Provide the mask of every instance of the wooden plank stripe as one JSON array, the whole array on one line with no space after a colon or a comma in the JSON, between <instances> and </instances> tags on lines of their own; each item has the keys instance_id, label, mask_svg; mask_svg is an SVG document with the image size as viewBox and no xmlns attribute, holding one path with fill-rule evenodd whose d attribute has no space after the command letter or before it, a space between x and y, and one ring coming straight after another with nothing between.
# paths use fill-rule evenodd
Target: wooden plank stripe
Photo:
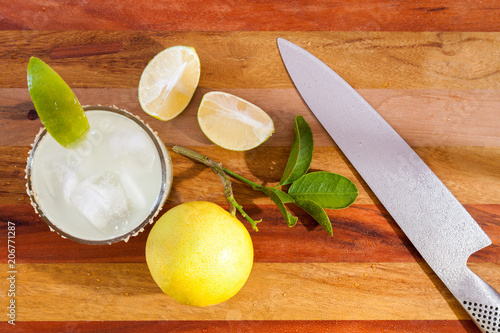
<instances>
[{"instance_id":1,"label":"wooden plank stripe","mask_svg":"<svg viewBox=\"0 0 500 333\"><path fill-rule=\"evenodd\" d=\"M79 264L20 264L16 266L16 318L20 321L82 321L215 320L414 320L465 320L469 318L460 305L425 264L412 263L255 263L249 279L237 295L225 302L215 306L200 308L180 305L162 292L152 279L146 264L83 263ZM499 264L485 263L470 264L471 269L478 273L496 289L500 286ZM2 295L0 306L5 309L10 299ZM0 266L4 272L8 270L5 264ZM61 299L66 300L61 307Z\"/></svg>"},{"instance_id":2,"label":"wooden plank stripe","mask_svg":"<svg viewBox=\"0 0 500 333\"><path fill-rule=\"evenodd\" d=\"M257 219L263 219L258 232L252 231L250 226L239 214L238 217L250 232L254 244L255 262L295 263L304 262L329 262L333 263L346 262L422 262L421 258L403 233L382 207L373 205L355 205L348 209L339 211L329 210L328 213L333 225L334 237L330 236L307 215L298 209L293 209L293 213L300 218L295 228L289 228L284 221L278 209L272 205L244 206L248 214ZM0 205L1 242L7 243L7 221L14 222L16 231L16 262L21 263L71 263L78 262L101 263L111 262L120 263L134 262L145 263L144 251L146 242L151 226L146 227L145 231L127 242L122 242L111 245L97 246L84 245L65 239L50 231L46 224L35 214L31 206L26 205ZM478 263L492 262L500 264L500 205L465 205L467 209L493 241L494 244L472 255L469 262ZM6 263L8 256L7 247L0 247L0 263ZM172 206L168 205L163 209L163 213ZM228 210L227 205L222 206Z\"/></svg>"},{"instance_id":3,"label":"wooden plank stripe","mask_svg":"<svg viewBox=\"0 0 500 333\"><path fill-rule=\"evenodd\" d=\"M500 180L498 166L500 162L500 147L416 147L416 151L462 204L499 204L500 192ZM229 169L249 179L268 186L276 186L283 172L290 148L262 146L248 152L231 152L216 146L190 147L220 163ZM173 189L169 196L169 203L173 204L201 199L225 204L221 183L217 176L207 167L171 151L174 177ZM0 180L0 197L2 204L26 204L28 199L26 194L24 173L29 147L0 147ZM358 186L359 194L356 204L375 204L380 203L356 171L347 163L343 155L337 147L315 147L311 171L323 170L341 174L352 180ZM268 204L272 202L266 196L235 180L233 184L237 200L242 204ZM198 184L204 184L202 189Z\"/></svg>"},{"instance_id":4,"label":"wooden plank stripe","mask_svg":"<svg viewBox=\"0 0 500 333\"><path fill-rule=\"evenodd\" d=\"M500 88L500 33L462 32L315 32L200 32L60 31L0 31L0 42L3 46L0 52L3 74L0 80L0 87L26 88L26 68L29 57L36 56L46 60L65 80L73 88L83 87L96 88L136 88L146 65L157 53L168 47L181 44L195 47L200 58L202 68L199 87L214 89L255 88L253 89L291 88L292 84L280 57L276 42L276 37L284 37L304 47L328 64L356 89L496 89ZM88 53L96 52L100 45L108 45L122 42L123 50L119 53L50 60L51 53L60 48L89 48Z\"/></svg>"},{"instance_id":5,"label":"wooden plank stripe","mask_svg":"<svg viewBox=\"0 0 500 333\"><path fill-rule=\"evenodd\" d=\"M115 42L113 43L99 44L81 45L75 46L54 48L50 54L50 59L54 60L59 59L75 58L108 54L118 53L123 50L123 43L119 42Z\"/></svg>"},{"instance_id":6,"label":"wooden plank stripe","mask_svg":"<svg viewBox=\"0 0 500 333\"><path fill-rule=\"evenodd\" d=\"M214 332L221 333L248 332L254 333L267 332L281 333L290 332L338 332L361 333L377 332L398 333L479 333L480 331L471 320L414 320L410 321L398 320L329 320L319 321L315 320L307 321L301 320L277 321L242 321L226 320L222 321L204 320L202 321L78 321L49 321L21 322L17 321L15 327L4 322L0 323L0 331L5 332L39 332L43 331L58 332L77 332L81 333L103 331L136 332L140 331L157 332L174 332L181 331L185 333L210 333Z\"/></svg>"},{"instance_id":7,"label":"wooden plank stripe","mask_svg":"<svg viewBox=\"0 0 500 333\"><path fill-rule=\"evenodd\" d=\"M200 1L188 0L179 5L169 1L158 2L148 1L108 1L104 3L97 0L85 1L85 6L76 6L72 3L32 1L21 6L14 2L5 3L0 12L1 17L0 29L49 30L166 30L222 31L249 30L300 31L331 30L345 31L350 30L385 31L498 31L497 19L499 15L498 8L478 0L458 0L450 2L418 0L404 2L363 0L357 2L355 6L350 6L349 2L333 2L324 0L300 1L290 4L279 1L252 1L240 2L214 1L208 6L200 6Z\"/></svg>"},{"instance_id":8,"label":"wooden plank stripe","mask_svg":"<svg viewBox=\"0 0 500 333\"><path fill-rule=\"evenodd\" d=\"M500 102L500 89L474 90L407 89L359 89L358 92L382 115L411 146L500 146L500 129L496 124ZM196 117L199 104L203 95L213 89L198 88L188 108L174 120L164 122L147 115L142 109L138 101L137 88L110 89L94 88L77 88L73 89L83 105L116 105L139 116L157 131L166 145L202 146L213 145L199 129ZM335 144L309 110L294 88L288 89L223 89L227 92L238 96L258 105L274 119L276 131L264 146L289 146L292 142L294 117L298 114L303 115L309 123L313 131L316 146L327 146ZM26 88L2 88L0 92L2 103L0 110L1 124L0 146L18 146L31 144L41 125L40 120L31 118L34 108Z\"/></svg>"}]
</instances>

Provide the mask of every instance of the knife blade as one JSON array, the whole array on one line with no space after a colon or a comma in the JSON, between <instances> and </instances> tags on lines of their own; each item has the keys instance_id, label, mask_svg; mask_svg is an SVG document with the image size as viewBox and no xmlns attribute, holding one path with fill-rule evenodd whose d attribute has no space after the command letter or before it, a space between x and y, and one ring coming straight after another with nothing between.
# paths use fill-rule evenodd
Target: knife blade
<instances>
[{"instance_id":1,"label":"knife blade","mask_svg":"<svg viewBox=\"0 0 500 333\"><path fill-rule=\"evenodd\" d=\"M466 263L471 254L491 244L490 239L460 203L439 179L404 140L356 90L324 63L309 52L287 40L278 37L277 43L284 64L296 88L309 108L394 219L427 263L469 314L483 332L500 332L500 294L469 269Z\"/></svg>"}]
</instances>

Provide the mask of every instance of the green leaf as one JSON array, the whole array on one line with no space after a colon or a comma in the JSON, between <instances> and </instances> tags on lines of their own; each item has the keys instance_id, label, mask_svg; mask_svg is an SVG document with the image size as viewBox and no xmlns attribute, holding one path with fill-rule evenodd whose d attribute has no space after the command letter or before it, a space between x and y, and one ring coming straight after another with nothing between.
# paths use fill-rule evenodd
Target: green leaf
<instances>
[{"instance_id":1,"label":"green leaf","mask_svg":"<svg viewBox=\"0 0 500 333\"><path fill-rule=\"evenodd\" d=\"M313 172L305 175L293 183L288 190L288 194L292 196L296 201L301 200L309 200L316 203L323 208L334 209L339 209L348 207L354 202L358 195L358 190L355 184L347 178L338 174L321 171L319 172Z\"/></svg>"},{"instance_id":2,"label":"green leaf","mask_svg":"<svg viewBox=\"0 0 500 333\"><path fill-rule=\"evenodd\" d=\"M295 202L296 205L300 207L304 210L316 220L331 236L333 233L331 222L328 217L327 213L325 211L321 206L314 202L310 200L304 199L297 199Z\"/></svg>"},{"instance_id":3,"label":"green leaf","mask_svg":"<svg viewBox=\"0 0 500 333\"><path fill-rule=\"evenodd\" d=\"M274 188L269 188L261 186L261 187L253 188L259 190L269 196L278 207L282 213L285 219L288 226L290 227L294 226L297 222L297 217L293 216L286 208L285 203L294 203L294 199L286 193L278 189Z\"/></svg>"},{"instance_id":4,"label":"green leaf","mask_svg":"<svg viewBox=\"0 0 500 333\"><path fill-rule=\"evenodd\" d=\"M295 119L294 132L294 139L288 161L281 179L279 185L291 184L305 174L308 170L311 164L313 151L313 137L312 132L308 124L302 116L297 115Z\"/></svg>"}]
</instances>

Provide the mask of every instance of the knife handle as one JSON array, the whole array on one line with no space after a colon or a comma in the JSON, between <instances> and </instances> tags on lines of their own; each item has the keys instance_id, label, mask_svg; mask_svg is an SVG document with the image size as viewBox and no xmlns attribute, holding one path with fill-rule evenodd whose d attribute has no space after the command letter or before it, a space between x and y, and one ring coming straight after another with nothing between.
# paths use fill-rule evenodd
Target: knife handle
<instances>
[{"instance_id":1,"label":"knife handle","mask_svg":"<svg viewBox=\"0 0 500 333\"><path fill-rule=\"evenodd\" d=\"M481 331L485 333L500 333L500 294L493 288L483 280L467 268L468 272L469 271L466 278L461 287L460 297L457 296L457 299L472 318Z\"/></svg>"}]
</instances>

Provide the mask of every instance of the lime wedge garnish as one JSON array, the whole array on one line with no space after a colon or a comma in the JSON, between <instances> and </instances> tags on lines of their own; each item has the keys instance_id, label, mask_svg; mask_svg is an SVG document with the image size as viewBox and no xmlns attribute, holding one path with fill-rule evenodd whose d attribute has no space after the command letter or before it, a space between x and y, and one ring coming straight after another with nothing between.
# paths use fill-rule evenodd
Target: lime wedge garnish
<instances>
[{"instance_id":1,"label":"lime wedge garnish","mask_svg":"<svg viewBox=\"0 0 500 333\"><path fill-rule=\"evenodd\" d=\"M27 69L27 80L30 95L40 119L50 135L60 144L66 148L71 148L77 146L79 142L84 140L89 129L89 123L82 107L77 98L71 89L66 83L53 69L40 59L35 57L31 57Z\"/></svg>"}]
</instances>

